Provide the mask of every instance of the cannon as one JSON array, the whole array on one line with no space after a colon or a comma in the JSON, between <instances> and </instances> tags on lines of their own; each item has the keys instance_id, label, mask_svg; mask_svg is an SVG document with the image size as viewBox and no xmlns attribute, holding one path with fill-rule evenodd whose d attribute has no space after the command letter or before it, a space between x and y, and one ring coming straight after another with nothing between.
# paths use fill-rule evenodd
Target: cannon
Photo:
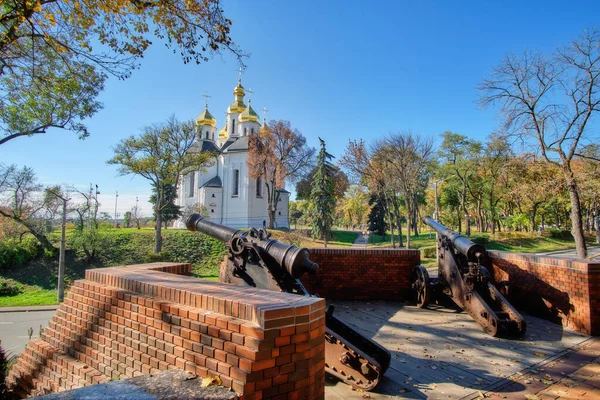
<instances>
[{"instance_id":1,"label":"cannon","mask_svg":"<svg viewBox=\"0 0 600 400\"><path fill-rule=\"evenodd\" d=\"M495 337L522 337L526 329L526 321L506 299L495 286L488 269L491 261L483 245L475 243L464 236L448 228L429 217L424 217L422 221L437 232L437 249L438 271L437 276L429 275L427 269L422 266L415 267L412 272L412 284L416 297L417 305L422 308L443 295L449 296L455 304L467 312L489 334Z\"/></svg>"},{"instance_id":2,"label":"cannon","mask_svg":"<svg viewBox=\"0 0 600 400\"><path fill-rule=\"evenodd\" d=\"M270 234L265 228L257 229L253 228L248 231L235 230L208 220L197 214L191 214L186 221L186 225L189 230L204 233L225 243L228 251L225 266L221 268L219 280L222 282L290 293L305 296L312 296L298 279L306 273L313 274L319 269L317 264L310 261L307 249L286 244L270 239ZM357 389L370 390L376 386L389 366L391 357L388 351L375 342L365 337L334 316L334 306L329 306L326 312L325 357L325 366L326 372Z\"/></svg>"}]
</instances>

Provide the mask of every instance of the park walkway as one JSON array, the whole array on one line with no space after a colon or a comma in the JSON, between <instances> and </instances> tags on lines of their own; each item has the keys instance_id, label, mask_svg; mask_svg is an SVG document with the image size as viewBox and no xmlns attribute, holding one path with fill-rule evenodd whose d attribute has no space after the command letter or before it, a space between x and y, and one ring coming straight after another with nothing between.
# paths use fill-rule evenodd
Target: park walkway
<instances>
[{"instance_id":1,"label":"park walkway","mask_svg":"<svg viewBox=\"0 0 600 400\"><path fill-rule=\"evenodd\" d=\"M369 241L369 236L368 234L360 233L358 237L356 238L351 247L354 248L366 248Z\"/></svg>"}]
</instances>

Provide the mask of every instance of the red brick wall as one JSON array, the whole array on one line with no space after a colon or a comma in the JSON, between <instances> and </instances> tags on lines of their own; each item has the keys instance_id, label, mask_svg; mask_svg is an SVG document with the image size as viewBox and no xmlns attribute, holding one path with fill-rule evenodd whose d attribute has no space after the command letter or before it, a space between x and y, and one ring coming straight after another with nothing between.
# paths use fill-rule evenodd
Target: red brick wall
<instances>
[{"instance_id":1,"label":"red brick wall","mask_svg":"<svg viewBox=\"0 0 600 400\"><path fill-rule=\"evenodd\" d=\"M411 269L420 263L420 254L419 250L395 249L366 249L312 248L309 251L311 261L318 263L320 267L312 286L306 274L301 280L309 291L329 300L404 300L409 294Z\"/></svg>"},{"instance_id":2,"label":"red brick wall","mask_svg":"<svg viewBox=\"0 0 600 400\"><path fill-rule=\"evenodd\" d=\"M59 309L39 339L32 340L10 373L9 382L21 388L22 395L60 391L105 382L110 379L131 377L174 368L178 368L201 376L219 376L225 387L230 387L244 399L276 398L289 399L311 399L324 397L324 358L325 300L223 284L184 276L192 267L187 264L156 263L137 266L88 270L85 280L76 281Z\"/></svg>"},{"instance_id":3,"label":"red brick wall","mask_svg":"<svg viewBox=\"0 0 600 400\"><path fill-rule=\"evenodd\" d=\"M493 263L492 272L497 283L504 280L510 281L510 301L517 307L535 315L547 318L568 327L587 334L600 335L600 263L571 259L494 251L489 251Z\"/></svg>"}]
</instances>

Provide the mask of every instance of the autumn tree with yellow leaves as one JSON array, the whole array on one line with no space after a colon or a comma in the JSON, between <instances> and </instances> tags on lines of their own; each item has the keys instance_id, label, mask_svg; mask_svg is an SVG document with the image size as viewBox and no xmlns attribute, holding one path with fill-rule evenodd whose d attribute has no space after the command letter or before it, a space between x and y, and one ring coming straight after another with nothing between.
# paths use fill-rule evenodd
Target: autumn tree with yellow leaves
<instances>
[{"instance_id":1,"label":"autumn tree with yellow leaves","mask_svg":"<svg viewBox=\"0 0 600 400\"><path fill-rule=\"evenodd\" d=\"M161 40L186 62L202 63L208 60L211 54L223 51L231 52L240 59L244 56L230 38L231 19L226 18L218 0L159 0L149 1L125 0L0 0L0 128L4 134L0 139L0 145L18 137L44 133L50 128L60 128L75 131L83 138L90 133L81 122L99 110L102 106L96 99L107 76L111 75L125 80L139 64L139 60L155 39Z\"/></svg>"}]
</instances>

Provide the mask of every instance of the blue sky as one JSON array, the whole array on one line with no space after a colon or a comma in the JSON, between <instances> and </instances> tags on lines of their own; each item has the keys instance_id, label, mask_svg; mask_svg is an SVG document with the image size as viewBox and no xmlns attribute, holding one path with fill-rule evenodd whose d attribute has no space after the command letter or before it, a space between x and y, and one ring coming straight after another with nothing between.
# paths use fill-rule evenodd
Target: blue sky
<instances>
[{"instance_id":1,"label":"blue sky","mask_svg":"<svg viewBox=\"0 0 600 400\"><path fill-rule=\"evenodd\" d=\"M476 86L506 54L532 49L548 52L574 38L600 20L600 1L391 1L387 2L345 1L256 1L224 0L223 5L227 16L233 20L232 35L237 44L250 54L242 85L253 90L252 105L257 112L265 106L269 109L268 119L287 119L308 138L308 144L317 147L319 136L325 139L329 152L339 157L349 139L374 140L390 132L407 129L437 137L447 129L482 140L498 126L495 110L481 110L477 104ZM87 122L92 134L86 141L69 132L56 130L42 136L17 139L0 146L0 161L33 167L42 183L69 183L85 189L91 182L100 186L102 211L114 213L115 191L119 192L118 211L121 215L135 204L136 195L149 214L150 206L146 203L150 190L148 182L140 178L117 176L116 168L105 163L112 155L111 147L124 137L138 132L142 126L163 121L172 114L183 120L195 118L204 108L204 92L211 94L209 109L222 127L225 110L232 101L238 65L229 54L214 57L209 63L199 65L185 64L156 39L131 78L125 82L110 78L100 98L105 108Z\"/></svg>"}]
</instances>

